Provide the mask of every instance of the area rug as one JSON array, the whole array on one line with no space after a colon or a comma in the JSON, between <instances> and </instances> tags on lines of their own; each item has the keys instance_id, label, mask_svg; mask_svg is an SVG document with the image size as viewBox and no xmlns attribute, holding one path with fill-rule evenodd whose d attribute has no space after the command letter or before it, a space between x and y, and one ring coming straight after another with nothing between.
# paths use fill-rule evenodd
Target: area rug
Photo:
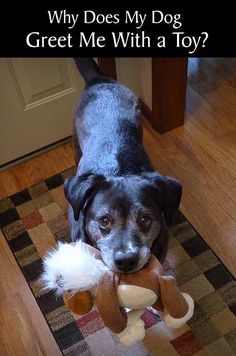
<instances>
[{"instance_id":1,"label":"area rug","mask_svg":"<svg viewBox=\"0 0 236 356\"><path fill-rule=\"evenodd\" d=\"M27 281L59 347L64 355L86 355L103 356L130 355L134 356L159 355L180 355L184 356L195 355L236 355L236 282L233 277L188 222L181 213L178 213L174 225L171 229L170 245L167 257L163 265L166 273L175 275L181 290L187 292L195 299L195 311L194 316L186 325L176 330L169 329L158 317L146 310L142 317L146 327L146 338L131 348L122 347L111 333L104 326L98 314L95 310L84 316L79 318L72 314L66 307L61 298L55 298L55 294L45 292L37 280L42 270L42 258L49 249L59 241L70 241L67 217L67 204L64 197L63 188L64 179L73 174L73 168L54 176L40 183L0 201L0 225L7 242Z\"/></svg>"}]
</instances>

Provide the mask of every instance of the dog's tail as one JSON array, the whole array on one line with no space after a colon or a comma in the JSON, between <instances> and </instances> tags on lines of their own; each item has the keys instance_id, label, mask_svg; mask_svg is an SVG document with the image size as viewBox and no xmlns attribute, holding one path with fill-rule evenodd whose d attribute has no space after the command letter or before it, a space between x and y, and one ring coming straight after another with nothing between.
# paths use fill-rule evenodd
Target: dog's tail
<instances>
[{"instance_id":1,"label":"dog's tail","mask_svg":"<svg viewBox=\"0 0 236 356\"><path fill-rule=\"evenodd\" d=\"M93 79L103 75L95 61L91 58L74 58L74 60L78 69L80 73L84 79L86 83L92 80Z\"/></svg>"}]
</instances>

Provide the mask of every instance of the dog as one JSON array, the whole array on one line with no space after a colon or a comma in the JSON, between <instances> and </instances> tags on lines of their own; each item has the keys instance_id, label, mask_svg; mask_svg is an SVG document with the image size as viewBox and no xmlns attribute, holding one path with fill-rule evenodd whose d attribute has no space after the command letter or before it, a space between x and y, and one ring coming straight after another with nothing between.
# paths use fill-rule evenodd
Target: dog
<instances>
[{"instance_id":1,"label":"dog","mask_svg":"<svg viewBox=\"0 0 236 356\"><path fill-rule=\"evenodd\" d=\"M182 191L181 183L174 178L161 176L153 167L143 147L141 117L139 100L130 89L114 80L103 76L95 61L90 58L76 58L75 63L86 84L77 107L74 122L74 143L77 172L75 176L66 180L64 186L65 195L69 203L69 222L71 229L72 241L81 240L98 248L106 265L115 272L134 272L139 270L147 263L151 252L162 262L167 252L168 242L168 227L171 223L180 203Z\"/></svg>"}]
</instances>

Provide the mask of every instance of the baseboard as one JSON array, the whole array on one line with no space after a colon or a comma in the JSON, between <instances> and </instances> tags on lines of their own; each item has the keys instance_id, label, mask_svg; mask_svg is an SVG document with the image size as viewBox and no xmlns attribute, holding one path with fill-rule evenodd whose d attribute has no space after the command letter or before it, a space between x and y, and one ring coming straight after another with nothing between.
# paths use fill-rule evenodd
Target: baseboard
<instances>
[{"instance_id":1,"label":"baseboard","mask_svg":"<svg viewBox=\"0 0 236 356\"><path fill-rule=\"evenodd\" d=\"M142 99L140 99L141 106L141 110L142 114L145 118L147 118L151 125L153 121L153 116L152 111Z\"/></svg>"}]
</instances>

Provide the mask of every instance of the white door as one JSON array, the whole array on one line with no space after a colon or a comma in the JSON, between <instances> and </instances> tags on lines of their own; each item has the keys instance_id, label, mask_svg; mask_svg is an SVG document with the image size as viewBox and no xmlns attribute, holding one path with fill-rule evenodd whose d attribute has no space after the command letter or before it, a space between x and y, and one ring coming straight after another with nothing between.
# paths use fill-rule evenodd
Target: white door
<instances>
[{"instance_id":1,"label":"white door","mask_svg":"<svg viewBox=\"0 0 236 356\"><path fill-rule=\"evenodd\" d=\"M72 59L41 58L29 59L1 59L0 60L0 166L69 136L72 134L72 124L75 107L84 84L82 79L78 73Z\"/></svg>"}]
</instances>

